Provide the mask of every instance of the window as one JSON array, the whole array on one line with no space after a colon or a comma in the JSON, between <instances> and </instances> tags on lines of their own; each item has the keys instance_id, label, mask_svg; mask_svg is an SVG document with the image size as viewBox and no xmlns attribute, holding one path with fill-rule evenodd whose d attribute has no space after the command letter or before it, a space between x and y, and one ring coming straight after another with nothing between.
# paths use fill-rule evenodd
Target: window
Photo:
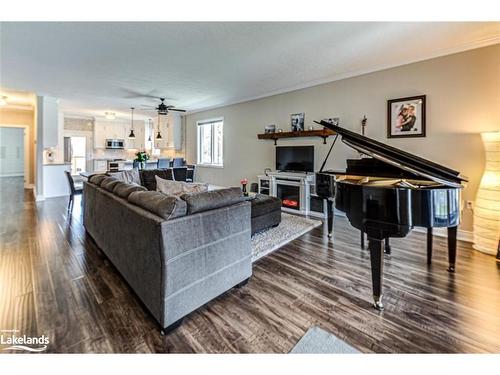
<instances>
[{"instance_id":1,"label":"window","mask_svg":"<svg viewBox=\"0 0 500 375\"><path fill-rule=\"evenodd\" d=\"M198 143L197 150L197 163L200 165L222 167L223 165L223 119L216 119L212 120L200 121L197 124Z\"/></svg>"},{"instance_id":2,"label":"window","mask_svg":"<svg viewBox=\"0 0 500 375\"><path fill-rule=\"evenodd\" d=\"M71 171L72 175L76 175L82 172L86 171L86 137L71 137L71 148L72 152L71 157Z\"/></svg>"}]
</instances>

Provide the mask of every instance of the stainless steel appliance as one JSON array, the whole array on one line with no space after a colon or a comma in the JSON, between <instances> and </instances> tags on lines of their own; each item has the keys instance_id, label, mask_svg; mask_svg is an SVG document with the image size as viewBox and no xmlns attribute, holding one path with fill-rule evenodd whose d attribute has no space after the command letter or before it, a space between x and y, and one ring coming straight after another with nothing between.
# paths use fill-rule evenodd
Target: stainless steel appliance
<instances>
[{"instance_id":1,"label":"stainless steel appliance","mask_svg":"<svg viewBox=\"0 0 500 375\"><path fill-rule=\"evenodd\" d=\"M124 145L125 141L122 139L106 139L106 149L124 149Z\"/></svg>"},{"instance_id":2,"label":"stainless steel appliance","mask_svg":"<svg viewBox=\"0 0 500 375\"><path fill-rule=\"evenodd\" d=\"M107 163L107 171L112 172L116 172L124 169L125 160L123 159L115 159L113 160L108 160Z\"/></svg>"}]
</instances>

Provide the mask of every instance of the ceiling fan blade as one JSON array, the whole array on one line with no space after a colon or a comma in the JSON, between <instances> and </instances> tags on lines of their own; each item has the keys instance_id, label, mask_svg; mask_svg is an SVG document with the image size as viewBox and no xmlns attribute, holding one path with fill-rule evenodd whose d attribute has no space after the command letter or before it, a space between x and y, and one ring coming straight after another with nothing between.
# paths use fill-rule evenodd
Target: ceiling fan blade
<instances>
[{"instance_id":1,"label":"ceiling fan blade","mask_svg":"<svg viewBox=\"0 0 500 375\"><path fill-rule=\"evenodd\" d=\"M168 110L170 111L185 112L187 111L183 109L178 109L172 108Z\"/></svg>"}]
</instances>

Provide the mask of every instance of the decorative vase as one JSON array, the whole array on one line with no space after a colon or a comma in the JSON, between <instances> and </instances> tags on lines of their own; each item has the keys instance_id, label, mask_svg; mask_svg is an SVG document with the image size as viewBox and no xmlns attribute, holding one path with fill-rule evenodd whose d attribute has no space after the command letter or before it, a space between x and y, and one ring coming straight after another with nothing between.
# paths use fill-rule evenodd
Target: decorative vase
<instances>
[{"instance_id":1,"label":"decorative vase","mask_svg":"<svg viewBox=\"0 0 500 375\"><path fill-rule=\"evenodd\" d=\"M248 183L248 179L244 178L240 180L240 182L242 186L242 191L244 196L248 196L248 193L246 187Z\"/></svg>"},{"instance_id":2,"label":"decorative vase","mask_svg":"<svg viewBox=\"0 0 500 375\"><path fill-rule=\"evenodd\" d=\"M475 203L474 213L473 237L474 241L473 248L477 250L485 253L499 256L500 230L500 132L481 133L482 140L484 145L486 160L485 170L481 180Z\"/></svg>"}]
</instances>

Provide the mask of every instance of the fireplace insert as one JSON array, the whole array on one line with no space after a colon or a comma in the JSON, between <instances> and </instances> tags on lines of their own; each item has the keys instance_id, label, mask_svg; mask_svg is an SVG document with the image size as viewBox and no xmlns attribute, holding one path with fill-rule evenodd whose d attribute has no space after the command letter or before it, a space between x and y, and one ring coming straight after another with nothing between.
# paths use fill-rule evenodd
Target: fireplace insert
<instances>
[{"instance_id":1,"label":"fireplace insert","mask_svg":"<svg viewBox=\"0 0 500 375\"><path fill-rule=\"evenodd\" d=\"M285 184L278 182L277 185L277 196L282 202L282 207L293 209L299 211L300 209L300 186L293 185L289 184Z\"/></svg>"}]
</instances>

